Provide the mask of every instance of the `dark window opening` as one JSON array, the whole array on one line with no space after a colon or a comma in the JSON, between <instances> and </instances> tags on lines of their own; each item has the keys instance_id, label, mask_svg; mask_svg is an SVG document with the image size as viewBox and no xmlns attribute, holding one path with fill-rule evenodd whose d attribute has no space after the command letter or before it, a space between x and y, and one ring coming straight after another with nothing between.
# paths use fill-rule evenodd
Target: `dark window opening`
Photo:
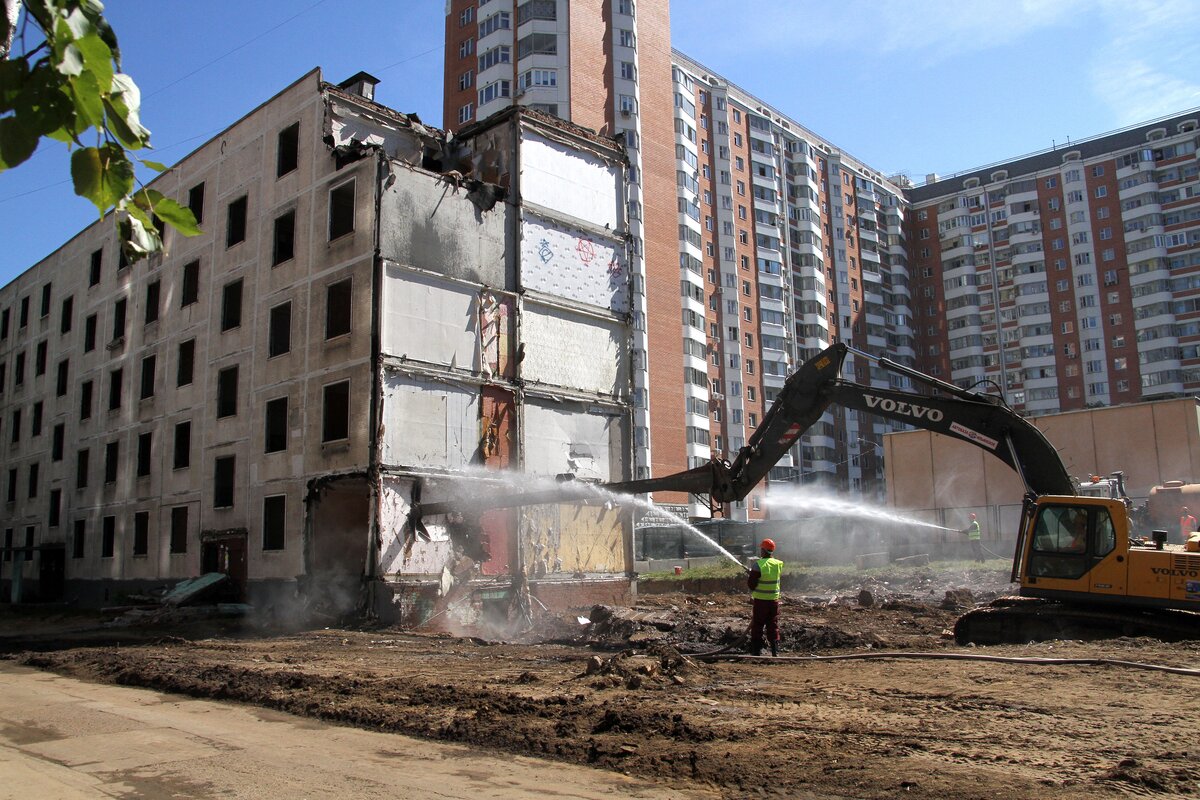
<instances>
[{"instance_id":1,"label":"dark window opening","mask_svg":"<svg viewBox=\"0 0 1200 800\"><path fill-rule=\"evenodd\" d=\"M147 285L146 295L145 324L150 324L157 321L159 317L161 283L158 279Z\"/></svg>"},{"instance_id":2,"label":"dark window opening","mask_svg":"<svg viewBox=\"0 0 1200 800\"><path fill-rule=\"evenodd\" d=\"M62 493L61 489L51 489L49 497L48 522L47 523L49 528L56 528L60 526L61 522L61 497Z\"/></svg>"},{"instance_id":3,"label":"dark window opening","mask_svg":"<svg viewBox=\"0 0 1200 800\"><path fill-rule=\"evenodd\" d=\"M177 386L182 386L189 385L193 382L194 372L195 340L193 339L180 343L178 351L177 378Z\"/></svg>"},{"instance_id":4,"label":"dark window opening","mask_svg":"<svg viewBox=\"0 0 1200 800\"><path fill-rule=\"evenodd\" d=\"M331 241L354 231L355 223L354 217L355 193L355 183L352 181L331 190L329 204L329 237Z\"/></svg>"},{"instance_id":5,"label":"dark window opening","mask_svg":"<svg viewBox=\"0 0 1200 800\"><path fill-rule=\"evenodd\" d=\"M21 419L22 415L21 409L15 409L12 413L12 419L10 427L10 439L11 443L18 443L20 440Z\"/></svg>"},{"instance_id":6,"label":"dark window opening","mask_svg":"<svg viewBox=\"0 0 1200 800\"><path fill-rule=\"evenodd\" d=\"M81 383L80 402L80 420L85 420L90 419L92 412L94 382L89 380Z\"/></svg>"},{"instance_id":7,"label":"dark window opening","mask_svg":"<svg viewBox=\"0 0 1200 800\"><path fill-rule=\"evenodd\" d=\"M136 473L137 477L147 477L151 475L152 461L152 442L153 436L152 432L146 432L139 435L138 440L137 463L137 469Z\"/></svg>"},{"instance_id":8,"label":"dark window opening","mask_svg":"<svg viewBox=\"0 0 1200 800\"><path fill-rule=\"evenodd\" d=\"M246 237L247 223L248 197L243 196L229 204L227 218L227 248L244 241Z\"/></svg>"},{"instance_id":9,"label":"dark window opening","mask_svg":"<svg viewBox=\"0 0 1200 800\"><path fill-rule=\"evenodd\" d=\"M203 222L203 210L205 185L203 182L189 189L187 206L192 212L198 225Z\"/></svg>"},{"instance_id":10,"label":"dark window opening","mask_svg":"<svg viewBox=\"0 0 1200 800\"><path fill-rule=\"evenodd\" d=\"M52 283L47 283L42 288L40 316L44 318L50 314L51 309L52 289Z\"/></svg>"},{"instance_id":11,"label":"dark window opening","mask_svg":"<svg viewBox=\"0 0 1200 800\"><path fill-rule=\"evenodd\" d=\"M96 285L101 281L102 263L103 250L96 250L91 255L89 278L89 288Z\"/></svg>"},{"instance_id":12,"label":"dark window opening","mask_svg":"<svg viewBox=\"0 0 1200 800\"><path fill-rule=\"evenodd\" d=\"M77 559L83 558L85 554L86 532L86 521L82 519L74 521L74 530L72 540L72 558Z\"/></svg>"},{"instance_id":13,"label":"dark window opening","mask_svg":"<svg viewBox=\"0 0 1200 800\"><path fill-rule=\"evenodd\" d=\"M270 453L283 451L287 449L288 417L288 397L283 397L268 401L266 405L265 438L265 452Z\"/></svg>"},{"instance_id":14,"label":"dark window opening","mask_svg":"<svg viewBox=\"0 0 1200 800\"><path fill-rule=\"evenodd\" d=\"M263 498L263 550L283 550L285 545L286 495L276 495Z\"/></svg>"},{"instance_id":15,"label":"dark window opening","mask_svg":"<svg viewBox=\"0 0 1200 800\"><path fill-rule=\"evenodd\" d=\"M115 516L104 516L102 523L102 531L101 558L113 558L115 551L115 534L116 520Z\"/></svg>"},{"instance_id":16,"label":"dark window opening","mask_svg":"<svg viewBox=\"0 0 1200 800\"><path fill-rule=\"evenodd\" d=\"M76 477L76 488L82 489L87 487L89 480L90 458L90 450L84 449L77 452Z\"/></svg>"},{"instance_id":17,"label":"dark window opening","mask_svg":"<svg viewBox=\"0 0 1200 800\"><path fill-rule=\"evenodd\" d=\"M19 328L23 328L28 325L29 315L29 307L30 301L28 296L21 298L20 302L19 321Z\"/></svg>"},{"instance_id":18,"label":"dark window opening","mask_svg":"<svg viewBox=\"0 0 1200 800\"><path fill-rule=\"evenodd\" d=\"M8 335L10 319L10 309L6 308L0 313L0 339L7 339Z\"/></svg>"},{"instance_id":19,"label":"dark window opening","mask_svg":"<svg viewBox=\"0 0 1200 800\"><path fill-rule=\"evenodd\" d=\"M153 396L155 392L156 368L156 355L151 355L144 358L141 365L140 399L147 399Z\"/></svg>"},{"instance_id":20,"label":"dark window opening","mask_svg":"<svg viewBox=\"0 0 1200 800\"><path fill-rule=\"evenodd\" d=\"M269 328L268 357L273 357L290 352L291 302L286 302L270 309Z\"/></svg>"},{"instance_id":21,"label":"dark window opening","mask_svg":"<svg viewBox=\"0 0 1200 800\"><path fill-rule=\"evenodd\" d=\"M149 512L145 511L135 512L134 520L133 556L144 556L148 554L149 531Z\"/></svg>"},{"instance_id":22,"label":"dark window opening","mask_svg":"<svg viewBox=\"0 0 1200 800\"><path fill-rule=\"evenodd\" d=\"M85 321L84 348L84 352L89 352L95 349L96 343L98 323L98 319L96 314L92 314L87 317Z\"/></svg>"},{"instance_id":23,"label":"dark window opening","mask_svg":"<svg viewBox=\"0 0 1200 800\"><path fill-rule=\"evenodd\" d=\"M276 218L274 222L274 233L273 266L291 260L294 256L296 212L292 210Z\"/></svg>"},{"instance_id":24,"label":"dark window opening","mask_svg":"<svg viewBox=\"0 0 1200 800\"><path fill-rule=\"evenodd\" d=\"M31 499L37 498L39 489L40 467L39 463L34 463L29 466L28 477L28 497Z\"/></svg>"},{"instance_id":25,"label":"dark window opening","mask_svg":"<svg viewBox=\"0 0 1200 800\"><path fill-rule=\"evenodd\" d=\"M223 290L221 326L222 332L236 328L241 325L242 312L243 280L239 279L225 286Z\"/></svg>"},{"instance_id":26,"label":"dark window opening","mask_svg":"<svg viewBox=\"0 0 1200 800\"><path fill-rule=\"evenodd\" d=\"M180 307L182 308L198 302L199 296L199 260L186 264L183 269L183 277L182 282Z\"/></svg>"},{"instance_id":27,"label":"dark window opening","mask_svg":"<svg viewBox=\"0 0 1200 800\"><path fill-rule=\"evenodd\" d=\"M326 338L328 339L347 334L351 332L351 314L352 282L349 278L328 286L326 304Z\"/></svg>"},{"instance_id":28,"label":"dark window opening","mask_svg":"<svg viewBox=\"0 0 1200 800\"><path fill-rule=\"evenodd\" d=\"M324 388L323 430L322 441L329 442L349 439L349 380L338 383L329 385Z\"/></svg>"},{"instance_id":29,"label":"dark window opening","mask_svg":"<svg viewBox=\"0 0 1200 800\"><path fill-rule=\"evenodd\" d=\"M171 554L181 554L187 552L188 507L183 505L172 508L171 515L170 550Z\"/></svg>"},{"instance_id":30,"label":"dark window opening","mask_svg":"<svg viewBox=\"0 0 1200 800\"><path fill-rule=\"evenodd\" d=\"M215 459L214 466L214 508L231 508L234 504L234 491L236 464L236 456L223 456Z\"/></svg>"},{"instance_id":31,"label":"dark window opening","mask_svg":"<svg viewBox=\"0 0 1200 800\"><path fill-rule=\"evenodd\" d=\"M73 297L67 297L61 302L60 333L65 334L71 331L73 322Z\"/></svg>"},{"instance_id":32,"label":"dark window opening","mask_svg":"<svg viewBox=\"0 0 1200 800\"><path fill-rule=\"evenodd\" d=\"M14 367L14 385L19 386L23 384L25 376L26 354L22 352L17 354Z\"/></svg>"},{"instance_id":33,"label":"dark window opening","mask_svg":"<svg viewBox=\"0 0 1200 800\"><path fill-rule=\"evenodd\" d=\"M8 475L8 483L6 499L9 503L15 502L17 493L18 477L18 472L16 468L10 468Z\"/></svg>"},{"instance_id":34,"label":"dark window opening","mask_svg":"<svg viewBox=\"0 0 1200 800\"><path fill-rule=\"evenodd\" d=\"M108 410L115 410L120 408L122 403L123 383L123 368L114 369L110 374Z\"/></svg>"},{"instance_id":35,"label":"dark window opening","mask_svg":"<svg viewBox=\"0 0 1200 800\"><path fill-rule=\"evenodd\" d=\"M282 130L278 136L277 163L277 176L282 176L298 168L299 123L297 122Z\"/></svg>"},{"instance_id":36,"label":"dark window opening","mask_svg":"<svg viewBox=\"0 0 1200 800\"><path fill-rule=\"evenodd\" d=\"M42 341L37 344L35 352L35 376L41 376L46 372L48 356L48 341Z\"/></svg>"},{"instance_id":37,"label":"dark window opening","mask_svg":"<svg viewBox=\"0 0 1200 800\"><path fill-rule=\"evenodd\" d=\"M11 562L12 558L13 538L13 528L6 528L4 536L4 553L3 558L5 562Z\"/></svg>"},{"instance_id":38,"label":"dark window opening","mask_svg":"<svg viewBox=\"0 0 1200 800\"><path fill-rule=\"evenodd\" d=\"M123 339L126 331L126 318L128 303L127 299L123 298L115 302L114 309L114 316L111 341L115 343Z\"/></svg>"},{"instance_id":39,"label":"dark window opening","mask_svg":"<svg viewBox=\"0 0 1200 800\"><path fill-rule=\"evenodd\" d=\"M57 365L56 388L56 396L61 397L67 394L69 383L69 360L63 360Z\"/></svg>"},{"instance_id":40,"label":"dark window opening","mask_svg":"<svg viewBox=\"0 0 1200 800\"><path fill-rule=\"evenodd\" d=\"M111 484L116 482L118 477L119 455L119 442L110 442L105 447L104 483Z\"/></svg>"},{"instance_id":41,"label":"dark window opening","mask_svg":"<svg viewBox=\"0 0 1200 800\"><path fill-rule=\"evenodd\" d=\"M55 462L61 461L64 457L65 443L65 423L57 423L52 430L51 460Z\"/></svg>"},{"instance_id":42,"label":"dark window opening","mask_svg":"<svg viewBox=\"0 0 1200 800\"><path fill-rule=\"evenodd\" d=\"M37 401L32 405L31 426L31 436L36 437L40 435L42 430L44 406L43 401Z\"/></svg>"},{"instance_id":43,"label":"dark window opening","mask_svg":"<svg viewBox=\"0 0 1200 800\"><path fill-rule=\"evenodd\" d=\"M223 369L218 372L217 391L217 403L216 415L218 419L237 415L238 377L238 366L234 365Z\"/></svg>"},{"instance_id":44,"label":"dark window opening","mask_svg":"<svg viewBox=\"0 0 1200 800\"><path fill-rule=\"evenodd\" d=\"M191 421L176 423L174 431L174 450L173 469L182 469L190 466Z\"/></svg>"}]
</instances>

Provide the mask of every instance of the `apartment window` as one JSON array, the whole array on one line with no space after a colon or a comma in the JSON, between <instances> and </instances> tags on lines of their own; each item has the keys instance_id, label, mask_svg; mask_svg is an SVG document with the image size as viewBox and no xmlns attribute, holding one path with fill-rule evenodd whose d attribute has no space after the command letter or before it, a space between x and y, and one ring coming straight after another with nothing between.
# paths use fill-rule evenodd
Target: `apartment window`
<instances>
[{"instance_id":1,"label":"apartment window","mask_svg":"<svg viewBox=\"0 0 1200 800\"><path fill-rule=\"evenodd\" d=\"M474 15L474 6L469 6L460 12L459 23L459 27L465 27L473 21Z\"/></svg>"},{"instance_id":2,"label":"apartment window","mask_svg":"<svg viewBox=\"0 0 1200 800\"><path fill-rule=\"evenodd\" d=\"M458 51L460 59L468 57L474 53L474 42L473 38L467 38L461 42Z\"/></svg>"},{"instance_id":3,"label":"apartment window","mask_svg":"<svg viewBox=\"0 0 1200 800\"><path fill-rule=\"evenodd\" d=\"M57 364L56 387L56 396L61 397L65 396L68 390L69 378L69 360L65 359Z\"/></svg>"},{"instance_id":4,"label":"apartment window","mask_svg":"<svg viewBox=\"0 0 1200 800\"><path fill-rule=\"evenodd\" d=\"M190 467L191 420L177 423L174 428L174 440L173 469L182 469Z\"/></svg>"},{"instance_id":5,"label":"apartment window","mask_svg":"<svg viewBox=\"0 0 1200 800\"><path fill-rule=\"evenodd\" d=\"M105 445L105 453L104 478L105 484L111 484L116 482L118 477L119 457L119 442L114 441Z\"/></svg>"},{"instance_id":6,"label":"apartment window","mask_svg":"<svg viewBox=\"0 0 1200 800\"><path fill-rule=\"evenodd\" d=\"M35 352L35 376L41 376L46 372L48 356L48 342L43 340L36 345Z\"/></svg>"},{"instance_id":7,"label":"apartment window","mask_svg":"<svg viewBox=\"0 0 1200 800\"><path fill-rule=\"evenodd\" d=\"M518 59L523 59L535 54L556 55L557 51L558 35L553 33L532 33L520 39L517 43Z\"/></svg>"},{"instance_id":8,"label":"apartment window","mask_svg":"<svg viewBox=\"0 0 1200 800\"><path fill-rule=\"evenodd\" d=\"M636 98L631 95L619 94L618 108L621 114L627 116L637 114L637 103Z\"/></svg>"},{"instance_id":9,"label":"apartment window","mask_svg":"<svg viewBox=\"0 0 1200 800\"><path fill-rule=\"evenodd\" d=\"M1103 198L1107 196L1107 187L1102 185L1095 187L1094 194L1095 198Z\"/></svg>"},{"instance_id":10,"label":"apartment window","mask_svg":"<svg viewBox=\"0 0 1200 800\"><path fill-rule=\"evenodd\" d=\"M171 554L182 554L187 552L188 506L176 506L171 509L171 525L169 549Z\"/></svg>"},{"instance_id":11,"label":"apartment window","mask_svg":"<svg viewBox=\"0 0 1200 800\"><path fill-rule=\"evenodd\" d=\"M102 273L102 260L103 250L95 250L91 255L89 277L89 287L95 286L100 282Z\"/></svg>"},{"instance_id":12,"label":"apartment window","mask_svg":"<svg viewBox=\"0 0 1200 800\"><path fill-rule=\"evenodd\" d=\"M298 166L299 132L300 124L296 122L284 129L278 134L277 147L277 177L282 176L296 170Z\"/></svg>"},{"instance_id":13,"label":"apartment window","mask_svg":"<svg viewBox=\"0 0 1200 800\"><path fill-rule=\"evenodd\" d=\"M226 241L227 247L231 247L245 240L247 231L248 196L244 195L229 204L227 211L227 234Z\"/></svg>"},{"instance_id":14,"label":"apartment window","mask_svg":"<svg viewBox=\"0 0 1200 800\"><path fill-rule=\"evenodd\" d=\"M464 124L472 119L473 115L473 103L468 103L462 106L461 106L458 112L458 120L459 124Z\"/></svg>"},{"instance_id":15,"label":"apartment window","mask_svg":"<svg viewBox=\"0 0 1200 800\"><path fill-rule=\"evenodd\" d=\"M268 357L270 358L290 352L291 301L270 308L269 318L268 345Z\"/></svg>"},{"instance_id":16,"label":"apartment window","mask_svg":"<svg viewBox=\"0 0 1200 800\"><path fill-rule=\"evenodd\" d=\"M38 496L40 471L40 465L36 462L29 465L28 476L28 498L34 499Z\"/></svg>"},{"instance_id":17,"label":"apartment window","mask_svg":"<svg viewBox=\"0 0 1200 800\"><path fill-rule=\"evenodd\" d=\"M90 352L95 349L97 336L98 322L98 318L96 314L92 314L87 317L85 321L85 327L83 348L85 352Z\"/></svg>"},{"instance_id":18,"label":"apartment window","mask_svg":"<svg viewBox=\"0 0 1200 800\"><path fill-rule=\"evenodd\" d=\"M118 368L110 372L109 395L108 410L115 410L121 407L122 400L123 378L123 368Z\"/></svg>"},{"instance_id":19,"label":"apartment window","mask_svg":"<svg viewBox=\"0 0 1200 800\"><path fill-rule=\"evenodd\" d=\"M8 475L8 485L6 498L8 503L13 503L16 499L18 479L18 473L16 468L10 468Z\"/></svg>"},{"instance_id":20,"label":"apartment window","mask_svg":"<svg viewBox=\"0 0 1200 800\"><path fill-rule=\"evenodd\" d=\"M193 339L180 343L178 350L177 375L177 386L182 386L189 385L193 382L195 347L195 340Z\"/></svg>"},{"instance_id":21,"label":"apartment window","mask_svg":"<svg viewBox=\"0 0 1200 800\"><path fill-rule=\"evenodd\" d=\"M61 489L51 489L49 496L49 501L48 520L47 524L49 528L56 528L60 526L61 522L61 497L62 493Z\"/></svg>"},{"instance_id":22,"label":"apartment window","mask_svg":"<svg viewBox=\"0 0 1200 800\"><path fill-rule=\"evenodd\" d=\"M74 529L72 541L72 558L77 559L83 558L85 554L85 546L86 520L79 519L74 521Z\"/></svg>"},{"instance_id":23,"label":"apartment window","mask_svg":"<svg viewBox=\"0 0 1200 800\"><path fill-rule=\"evenodd\" d=\"M243 280L239 279L224 286L222 297L221 332L223 332L240 327L242 314Z\"/></svg>"},{"instance_id":24,"label":"apartment window","mask_svg":"<svg viewBox=\"0 0 1200 800\"><path fill-rule=\"evenodd\" d=\"M126 329L126 321L128 302L126 298L120 298L114 305L114 314L111 341L114 344L124 340Z\"/></svg>"},{"instance_id":25,"label":"apartment window","mask_svg":"<svg viewBox=\"0 0 1200 800\"><path fill-rule=\"evenodd\" d=\"M148 554L149 529L149 511L138 511L134 515L133 556L144 556Z\"/></svg>"},{"instance_id":26,"label":"apartment window","mask_svg":"<svg viewBox=\"0 0 1200 800\"><path fill-rule=\"evenodd\" d=\"M326 340L351 333L352 279L346 279L327 286L326 309Z\"/></svg>"},{"instance_id":27,"label":"apartment window","mask_svg":"<svg viewBox=\"0 0 1200 800\"><path fill-rule=\"evenodd\" d=\"M636 65L632 62L622 61L620 64L620 77L629 80L636 80L637 76Z\"/></svg>"},{"instance_id":28,"label":"apartment window","mask_svg":"<svg viewBox=\"0 0 1200 800\"><path fill-rule=\"evenodd\" d=\"M180 307L184 308L199 301L199 274L200 262L196 260L184 265L180 297Z\"/></svg>"},{"instance_id":29,"label":"apartment window","mask_svg":"<svg viewBox=\"0 0 1200 800\"><path fill-rule=\"evenodd\" d=\"M215 458L214 465L214 508L231 508L234 504L234 489L236 465L236 456L223 456Z\"/></svg>"},{"instance_id":30,"label":"apartment window","mask_svg":"<svg viewBox=\"0 0 1200 800\"><path fill-rule=\"evenodd\" d=\"M217 384L216 415L218 419L237 415L238 377L238 366L234 365L218 371Z\"/></svg>"},{"instance_id":31,"label":"apartment window","mask_svg":"<svg viewBox=\"0 0 1200 800\"><path fill-rule=\"evenodd\" d=\"M19 328L24 328L28 325L29 315L29 296L21 297L19 309Z\"/></svg>"},{"instance_id":32,"label":"apartment window","mask_svg":"<svg viewBox=\"0 0 1200 800\"><path fill-rule=\"evenodd\" d=\"M188 207L192 212L198 225L203 222L203 212L205 184L203 182L189 189L188 198Z\"/></svg>"},{"instance_id":33,"label":"apartment window","mask_svg":"<svg viewBox=\"0 0 1200 800\"><path fill-rule=\"evenodd\" d=\"M17 354L14 365L14 386L19 386L23 385L25 377L26 354L23 351Z\"/></svg>"},{"instance_id":34,"label":"apartment window","mask_svg":"<svg viewBox=\"0 0 1200 800\"><path fill-rule=\"evenodd\" d=\"M462 91L470 88L474 85L473 76L473 70L468 70L460 75L458 82L459 90Z\"/></svg>"},{"instance_id":35,"label":"apartment window","mask_svg":"<svg viewBox=\"0 0 1200 800\"><path fill-rule=\"evenodd\" d=\"M60 333L65 334L71 331L73 320L73 296L62 299L60 317Z\"/></svg>"},{"instance_id":36,"label":"apartment window","mask_svg":"<svg viewBox=\"0 0 1200 800\"><path fill-rule=\"evenodd\" d=\"M38 437L41 433L43 422L43 414L44 406L42 401L37 401L32 405L31 424L31 437Z\"/></svg>"},{"instance_id":37,"label":"apartment window","mask_svg":"<svg viewBox=\"0 0 1200 800\"><path fill-rule=\"evenodd\" d=\"M76 489L82 489L88 486L90 460L90 450L85 448L77 452L76 475Z\"/></svg>"},{"instance_id":38,"label":"apartment window","mask_svg":"<svg viewBox=\"0 0 1200 800\"><path fill-rule=\"evenodd\" d=\"M510 12L496 12L479 23L478 35L480 39L485 37L498 30L507 30L511 29ZM531 6L536 5L536 2L531 2L520 8L527 9ZM534 15L528 15L527 18L548 18ZM547 19L555 18L552 16Z\"/></svg>"},{"instance_id":39,"label":"apartment window","mask_svg":"<svg viewBox=\"0 0 1200 800\"><path fill-rule=\"evenodd\" d=\"M92 412L94 382L89 380L82 383L80 389L80 421L90 419Z\"/></svg>"},{"instance_id":40,"label":"apartment window","mask_svg":"<svg viewBox=\"0 0 1200 800\"><path fill-rule=\"evenodd\" d=\"M65 423L56 423L52 430L51 461L56 462L60 461L64 458L65 440Z\"/></svg>"},{"instance_id":41,"label":"apartment window","mask_svg":"<svg viewBox=\"0 0 1200 800\"><path fill-rule=\"evenodd\" d=\"M146 477L151 474L152 456L152 442L153 436L152 432L146 432L139 435L138 439L137 462L136 473L137 477Z\"/></svg>"},{"instance_id":42,"label":"apartment window","mask_svg":"<svg viewBox=\"0 0 1200 800\"><path fill-rule=\"evenodd\" d=\"M632 48L636 48L636 36L632 30L620 29L619 32L619 42L620 46Z\"/></svg>"},{"instance_id":43,"label":"apartment window","mask_svg":"<svg viewBox=\"0 0 1200 800\"><path fill-rule=\"evenodd\" d=\"M617 5L618 14L619 13L630 16L634 16L634 0L618 0Z\"/></svg>"},{"instance_id":44,"label":"apartment window","mask_svg":"<svg viewBox=\"0 0 1200 800\"><path fill-rule=\"evenodd\" d=\"M348 380L325 386L324 391L323 425L322 442L330 442L344 440L349 438L349 392L350 384Z\"/></svg>"},{"instance_id":45,"label":"apartment window","mask_svg":"<svg viewBox=\"0 0 1200 800\"><path fill-rule=\"evenodd\" d=\"M115 534L116 520L115 516L104 516L102 522L102 531L101 554L101 558L110 558L114 557L115 549Z\"/></svg>"},{"instance_id":46,"label":"apartment window","mask_svg":"<svg viewBox=\"0 0 1200 800\"><path fill-rule=\"evenodd\" d=\"M156 280L147 285L146 294L146 303L144 323L148 325L155 322L159 319L160 305L161 282Z\"/></svg>"},{"instance_id":47,"label":"apartment window","mask_svg":"<svg viewBox=\"0 0 1200 800\"><path fill-rule=\"evenodd\" d=\"M263 501L263 550L283 550L285 545L286 496L282 495L266 496Z\"/></svg>"},{"instance_id":48,"label":"apartment window","mask_svg":"<svg viewBox=\"0 0 1200 800\"><path fill-rule=\"evenodd\" d=\"M140 389L139 398L144 400L153 396L155 392L156 366L156 355L151 355L143 358L141 364Z\"/></svg>"},{"instance_id":49,"label":"apartment window","mask_svg":"<svg viewBox=\"0 0 1200 800\"><path fill-rule=\"evenodd\" d=\"M354 231L355 227L354 213L355 189L355 182L351 181L331 190L329 197L329 237L331 241Z\"/></svg>"},{"instance_id":50,"label":"apartment window","mask_svg":"<svg viewBox=\"0 0 1200 800\"><path fill-rule=\"evenodd\" d=\"M266 405L265 434L265 452L270 453L283 451L287 449L288 418L288 400L286 396L268 401Z\"/></svg>"},{"instance_id":51,"label":"apartment window","mask_svg":"<svg viewBox=\"0 0 1200 800\"><path fill-rule=\"evenodd\" d=\"M273 255L272 266L291 260L294 256L296 213L294 209L278 217L274 220Z\"/></svg>"}]
</instances>

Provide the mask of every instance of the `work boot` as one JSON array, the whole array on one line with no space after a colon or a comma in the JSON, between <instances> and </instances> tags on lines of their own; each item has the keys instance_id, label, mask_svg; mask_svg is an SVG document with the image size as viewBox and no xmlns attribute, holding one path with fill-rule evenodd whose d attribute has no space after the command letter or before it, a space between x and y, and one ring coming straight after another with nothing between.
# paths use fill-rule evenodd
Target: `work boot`
<instances>
[{"instance_id":1,"label":"work boot","mask_svg":"<svg viewBox=\"0 0 1200 800\"><path fill-rule=\"evenodd\" d=\"M749 650L749 654L753 656L760 656L762 651L761 644L751 643Z\"/></svg>"},{"instance_id":2,"label":"work boot","mask_svg":"<svg viewBox=\"0 0 1200 800\"><path fill-rule=\"evenodd\" d=\"M778 645L777 641L771 641L770 644L771 654L774 658L778 656Z\"/></svg>"}]
</instances>

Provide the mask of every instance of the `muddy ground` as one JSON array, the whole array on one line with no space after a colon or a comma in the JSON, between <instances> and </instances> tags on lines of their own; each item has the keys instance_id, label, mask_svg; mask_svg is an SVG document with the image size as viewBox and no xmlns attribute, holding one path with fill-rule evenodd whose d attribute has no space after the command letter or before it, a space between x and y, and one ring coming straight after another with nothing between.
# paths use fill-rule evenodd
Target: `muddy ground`
<instances>
[{"instance_id":1,"label":"muddy ground","mask_svg":"<svg viewBox=\"0 0 1200 800\"><path fill-rule=\"evenodd\" d=\"M808 583L785 598L781 659L706 660L704 655L738 643L748 621L748 604L741 592L643 594L635 609L580 608L560 617L541 617L534 628L503 643L493 638L356 626L282 632L231 622L97 628L88 615L0 613L0 657L81 678L245 702L352 725L586 764L652 778L676 787L705 786L731 798L758 796L841 798L989 798L1200 797L1200 677L1108 664L1065 664L943 659L918 654L1118 660L1176 667L1200 667L1200 642L1169 644L1143 638L1050 642L1017 646L961 648L945 635L963 605L1009 591L1006 564L940 572L925 568L865 579L851 573Z\"/></svg>"}]
</instances>

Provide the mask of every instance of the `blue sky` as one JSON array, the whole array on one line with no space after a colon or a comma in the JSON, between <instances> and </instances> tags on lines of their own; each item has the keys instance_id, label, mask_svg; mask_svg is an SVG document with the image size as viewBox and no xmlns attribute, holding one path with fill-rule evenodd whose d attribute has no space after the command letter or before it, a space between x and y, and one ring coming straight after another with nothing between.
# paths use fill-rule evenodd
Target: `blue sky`
<instances>
[{"instance_id":1,"label":"blue sky","mask_svg":"<svg viewBox=\"0 0 1200 800\"><path fill-rule=\"evenodd\" d=\"M730 17L728 0L676 0L672 4L673 45L883 173L905 172L919 182L930 171L947 175L1200 105L1200 3L1193 0L840 0L761 0L739 5L739 16ZM143 90L143 123L152 131L153 159L172 164L314 66L335 83L363 69L381 78L376 100L440 125L444 4L435 0L361 0L353 5L335 0L204 0L110 0L106 10L123 46L124 68ZM28 163L0 174L0 285L9 282L95 219L94 207L72 193L64 145L46 141Z\"/></svg>"}]
</instances>

